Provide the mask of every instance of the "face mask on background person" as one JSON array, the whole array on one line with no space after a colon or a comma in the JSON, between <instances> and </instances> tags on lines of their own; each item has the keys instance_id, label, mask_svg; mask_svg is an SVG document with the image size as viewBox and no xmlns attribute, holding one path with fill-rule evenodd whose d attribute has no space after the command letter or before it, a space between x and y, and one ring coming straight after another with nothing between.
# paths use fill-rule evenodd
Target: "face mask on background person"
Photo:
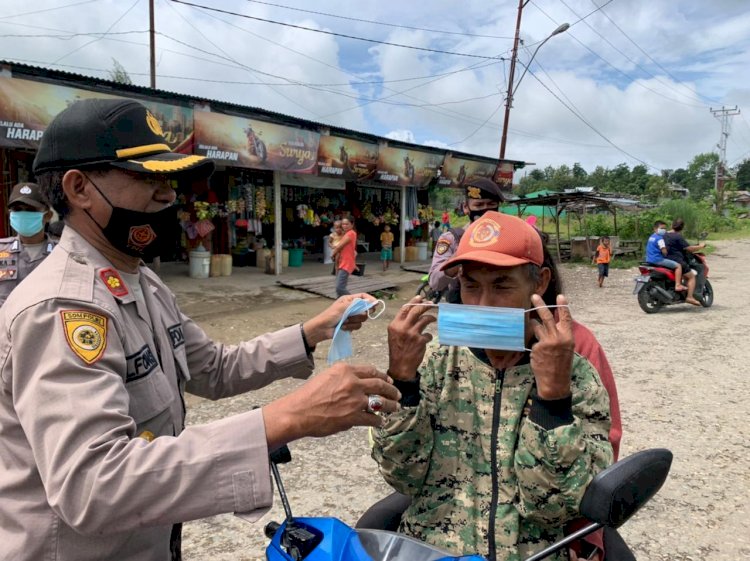
<instances>
[{"instance_id":1,"label":"face mask on background person","mask_svg":"<svg viewBox=\"0 0 750 561\"><path fill-rule=\"evenodd\" d=\"M10 211L10 225L20 236L27 237L31 237L41 232L44 226L44 213L35 211Z\"/></svg>"},{"instance_id":2,"label":"face mask on background person","mask_svg":"<svg viewBox=\"0 0 750 561\"><path fill-rule=\"evenodd\" d=\"M111 215L107 224L103 227L86 211L90 218L97 224L108 241L117 249L130 256L143 258L147 260L160 254L158 240L167 237L174 223L170 220L171 213L169 207L155 212L146 212L136 211L114 206L93 181L89 177L88 179L112 209Z\"/></svg>"},{"instance_id":3,"label":"face mask on background person","mask_svg":"<svg viewBox=\"0 0 750 561\"><path fill-rule=\"evenodd\" d=\"M662 235L662 236L666 234L666 229L664 228L661 228L657 229L657 234Z\"/></svg>"}]
</instances>

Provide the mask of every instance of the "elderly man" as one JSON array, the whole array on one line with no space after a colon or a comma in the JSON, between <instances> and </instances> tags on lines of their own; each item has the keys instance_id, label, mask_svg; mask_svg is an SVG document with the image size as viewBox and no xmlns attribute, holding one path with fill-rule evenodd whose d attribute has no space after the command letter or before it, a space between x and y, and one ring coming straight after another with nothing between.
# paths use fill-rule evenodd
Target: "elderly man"
<instances>
[{"instance_id":1,"label":"elderly man","mask_svg":"<svg viewBox=\"0 0 750 561\"><path fill-rule=\"evenodd\" d=\"M164 212L175 199L172 180L207 178L214 163L199 156L170 153L156 118L135 101L101 99L78 101L56 117L46 131L33 167L41 186L66 224L59 246L12 294L0 312L0 553L1 559L76 561L102 560L163 561L180 558L180 522L227 512L262 513L273 502L267 452L300 437L329 435L356 425L379 426L380 418L370 409L368 396L378 393L383 411L396 411L399 394L385 375L369 367L339 364L323 372L293 392L265 406L204 425L185 427L184 391L212 399L244 393L285 377L305 378L312 373L314 345L330 337L354 296L341 299L313 319L231 347L212 342L194 322L182 314L171 291L141 261L152 254L165 227ZM352 317L343 325L357 329L364 318Z\"/></svg>"},{"instance_id":2,"label":"elderly man","mask_svg":"<svg viewBox=\"0 0 750 561\"><path fill-rule=\"evenodd\" d=\"M447 293L447 301L457 303L459 287L456 277L459 268L455 267L444 268L443 264L452 258L464 232L464 228L450 228L439 237L435 244L429 276L429 284L433 290ZM463 204L464 214L468 215L472 223L489 210L497 211L500 203L504 200L500 187L488 178L476 178L464 184L466 200Z\"/></svg>"},{"instance_id":3,"label":"elderly man","mask_svg":"<svg viewBox=\"0 0 750 561\"><path fill-rule=\"evenodd\" d=\"M402 393L402 411L388 415L386 426L374 431L373 456L388 484L413 499L403 516L399 531L459 554L477 553L499 561L522 559L562 536L564 525L577 517L580 499L593 476L612 462L612 448L608 440L610 418L608 394L592 364L574 352L573 321L564 296L557 297L559 321L541 299L550 281L550 270L545 267L540 235L529 225L515 217L490 211L468 227L452 259L443 264L444 268L458 267L462 304L444 305L439 309L438 337L443 346L430 343L431 336L422 332L435 319L418 298L401 310L389 327L390 373Z\"/></svg>"},{"instance_id":4,"label":"elderly man","mask_svg":"<svg viewBox=\"0 0 750 561\"><path fill-rule=\"evenodd\" d=\"M13 289L50 254L56 242L45 233L45 227L52 217L52 211L48 202L42 194L37 184L25 182L16 185L12 190L8 203L10 225L17 232L16 236L0 239L0 306L4 303Z\"/></svg>"}]
</instances>

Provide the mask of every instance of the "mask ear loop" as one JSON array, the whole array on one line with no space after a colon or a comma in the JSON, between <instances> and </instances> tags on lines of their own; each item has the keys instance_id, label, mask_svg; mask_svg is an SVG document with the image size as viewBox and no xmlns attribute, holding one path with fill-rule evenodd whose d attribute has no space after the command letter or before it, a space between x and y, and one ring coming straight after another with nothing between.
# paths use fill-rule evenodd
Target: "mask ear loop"
<instances>
[{"instance_id":1,"label":"mask ear loop","mask_svg":"<svg viewBox=\"0 0 750 561\"><path fill-rule=\"evenodd\" d=\"M559 308L566 307L564 308L569 308L571 307L567 304L563 305L549 305L539 306L525 310L525 314L539 309L546 308Z\"/></svg>"},{"instance_id":2,"label":"mask ear loop","mask_svg":"<svg viewBox=\"0 0 750 561\"><path fill-rule=\"evenodd\" d=\"M367 310L367 314L368 318L373 320L378 318L384 312L386 307L385 302L381 299L377 300L375 305L371 308ZM382 308L376 313L371 313L371 312L377 305L378 304L382 304Z\"/></svg>"}]
</instances>

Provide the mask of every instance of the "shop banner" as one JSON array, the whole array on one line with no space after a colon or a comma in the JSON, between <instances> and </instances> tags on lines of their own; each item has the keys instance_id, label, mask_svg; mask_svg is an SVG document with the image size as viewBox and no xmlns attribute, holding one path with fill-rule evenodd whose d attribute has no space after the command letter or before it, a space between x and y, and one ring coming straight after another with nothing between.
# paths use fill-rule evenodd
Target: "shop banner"
<instances>
[{"instance_id":1,"label":"shop banner","mask_svg":"<svg viewBox=\"0 0 750 561\"><path fill-rule=\"evenodd\" d=\"M388 147L381 147L379 151L376 178L380 182L391 185L405 185L421 187L425 186L437 175L437 171L443 162L444 155L405 149Z\"/></svg>"},{"instance_id":2,"label":"shop banner","mask_svg":"<svg viewBox=\"0 0 750 561\"><path fill-rule=\"evenodd\" d=\"M488 178L492 179L497 165L495 162L483 162L479 161L453 157L451 154L445 157L440 178L438 182L439 186L461 188L466 181L478 178Z\"/></svg>"},{"instance_id":3,"label":"shop banner","mask_svg":"<svg viewBox=\"0 0 750 561\"><path fill-rule=\"evenodd\" d=\"M98 98L127 98L99 92L65 86L14 78L0 77L0 147L23 148L37 149L44 131L55 116L74 102L81 99ZM167 143L175 152L190 152L193 129L193 112L192 108L136 99L147 107L160 123Z\"/></svg>"},{"instance_id":4,"label":"shop banner","mask_svg":"<svg viewBox=\"0 0 750 561\"><path fill-rule=\"evenodd\" d=\"M317 172L319 176L341 178L347 180L364 180L373 178L377 169L378 157L378 144L365 142L334 136L321 136L318 152L318 165Z\"/></svg>"},{"instance_id":5,"label":"shop banner","mask_svg":"<svg viewBox=\"0 0 750 561\"><path fill-rule=\"evenodd\" d=\"M215 159L218 163L230 166L313 174L316 169L317 158L320 135L316 132L240 117L211 112L195 111L195 138L194 153Z\"/></svg>"},{"instance_id":6,"label":"shop banner","mask_svg":"<svg viewBox=\"0 0 750 561\"><path fill-rule=\"evenodd\" d=\"M513 183L514 165L510 162L501 162L497 167L494 180L504 192L512 192Z\"/></svg>"}]
</instances>

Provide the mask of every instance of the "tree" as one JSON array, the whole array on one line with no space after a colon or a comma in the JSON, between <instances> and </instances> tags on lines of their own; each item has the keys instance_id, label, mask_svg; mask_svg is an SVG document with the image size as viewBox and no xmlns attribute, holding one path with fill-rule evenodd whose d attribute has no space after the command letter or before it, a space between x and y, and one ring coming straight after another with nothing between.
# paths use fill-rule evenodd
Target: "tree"
<instances>
[{"instance_id":1,"label":"tree","mask_svg":"<svg viewBox=\"0 0 750 561\"><path fill-rule=\"evenodd\" d=\"M747 159L740 163L737 168L736 175L737 190L746 191L750 191L750 159Z\"/></svg>"},{"instance_id":2,"label":"tree","mask_svg":"<svg viewBox=\"0 0 750 561\"><path fill-rule=\"evenodd\" d=\"M112 58L113 62L113 68L108 72L110 80L122 84L126 84L130 85L133 83L129 75L123 66L116 59Z\"/></svg>"},{"instance_id":3,"label":"tree","mask_svg":"<svg viewBox=\"0 0 750 561\"><path fill-rule=\"evenodd\" d=\"M701 200L710 194L715 184L715 179L716 167L719 162L719 155L716 153L703 153L695 156L688 165L687 172L687 176L683 185L690 190L691 197L697 200Z\"/></svg>"},{"instance_id":4,"label":"tree","mask_svg":"<svg viewBox=\"0 0 750 561\"><path fill-rule=\"evenodd\" d=\"M657 203L661 200L668 198L670 196L669 183L668 179L663 176L653 175L649 175L647 179L647 185L644 194L645 199L651 202Z\"/></svg>"},{"instance_id":5,"label":"tree","mask_svg":"<svg viewBox=\"0 0 750 561\"><path fill-rule=\"evenodd\" d=\"M593 172L588 175L587 182L589 185L595 187L599 191L604 191L607 186L608 175L609 171L602 166L597 166Z\"/></svg>"},{"instance_id":6,"label":"tree","mask_svg":"<svg viewBox=\"0 0 750 561\"><path fill-rule=\"evenodd\" d=\"M580 164L579 162L575 162L573 166L572 173L576 181L580 185L584 185L587 179L588 174L585 170Z\"/></svg>"},{"instance_id":7,"label":"tree","mask_svg":"<svg viewBox=\"0 0 750 561\"><path fill-rule=\"evenodd\" d=\"M630 182L628 192L639 196L645 193L649 184L649 178L648 169L644 164L634 166L630 173Z\"/></svg>"}]
</instances>

